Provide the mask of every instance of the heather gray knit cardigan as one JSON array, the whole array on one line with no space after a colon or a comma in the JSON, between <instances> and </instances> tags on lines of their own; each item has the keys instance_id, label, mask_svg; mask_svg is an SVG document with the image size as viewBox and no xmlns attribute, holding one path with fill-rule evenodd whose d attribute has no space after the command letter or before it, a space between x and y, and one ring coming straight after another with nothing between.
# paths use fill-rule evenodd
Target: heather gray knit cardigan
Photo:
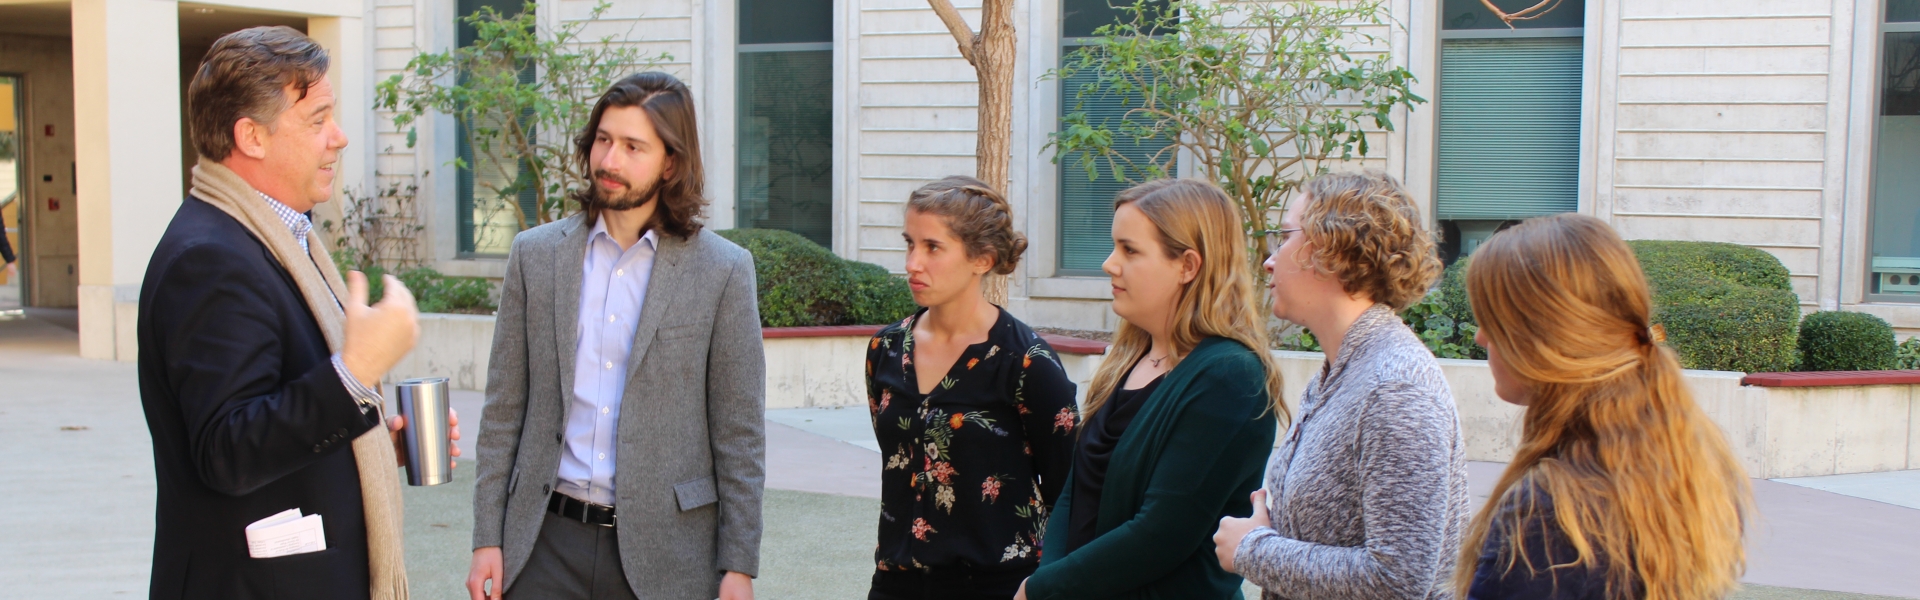
<instances>
[{"instance_id":1,"label":"heather gray knit cardigan","mask_svg":"<svg viewBox=\"0 0 1920 600\"><path fill-rule=\"evenodd\" d=\"M1432 354L1386 305L1376 305L1363 314L1345 334L1338 356L1307 384L1296 421L1269 461L1265 481L1272 528L1256 528L1236 549L1235 570L1263 589L1264 599L1451 599L1451 578L1466 522L1469 501L1462 434L1449 388Z\"/></svg>"}]
</instances>

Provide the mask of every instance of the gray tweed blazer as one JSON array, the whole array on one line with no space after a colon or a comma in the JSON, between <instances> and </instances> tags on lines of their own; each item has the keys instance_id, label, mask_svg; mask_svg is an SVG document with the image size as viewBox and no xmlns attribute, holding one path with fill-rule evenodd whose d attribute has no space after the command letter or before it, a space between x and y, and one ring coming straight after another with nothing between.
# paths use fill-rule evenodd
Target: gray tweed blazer
<instances>
[{"instance_id":1,"label":"gray tweed blazer","mask_svg":"<svg viewBox=\"0 0 1920 600\"><path fill-rule=\"evenodd\" d=\"M758 575L764 476L764 360L752 258L747 251L706 230L688 238L661 236L632 350L617 431L617 539L624 573L638 598L713 599L722 571ZM578 215L521 232L513 242L502 287L479 436L477 481L474 496L474 548L501 546L508 589L531 555L557 477L578 337L576 324L584 256L591 227Z\"/></svg>"}]
</instances>

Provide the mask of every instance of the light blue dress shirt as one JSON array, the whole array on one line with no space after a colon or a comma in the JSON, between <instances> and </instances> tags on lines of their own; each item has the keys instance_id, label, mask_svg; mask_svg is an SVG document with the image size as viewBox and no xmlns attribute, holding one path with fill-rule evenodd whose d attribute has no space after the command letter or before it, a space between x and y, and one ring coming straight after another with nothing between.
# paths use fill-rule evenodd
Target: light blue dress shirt
<instances>
[{"instance_id":1,"label":"light blue dress shirt","mask_svg":"<svg viewBox=\"0 0 1920 600\"><path fill-rule=\"evenodd\" d=\"M596 504L613 505L618 422L635 332L643 307L656 252L657 236L651 228L636 244L623 251L606 230L605 220L600 218L590 234L584 261L580 297L574 384L565 422L565 446L558 473L558 492Z\"/></svg>"}]
</instances>

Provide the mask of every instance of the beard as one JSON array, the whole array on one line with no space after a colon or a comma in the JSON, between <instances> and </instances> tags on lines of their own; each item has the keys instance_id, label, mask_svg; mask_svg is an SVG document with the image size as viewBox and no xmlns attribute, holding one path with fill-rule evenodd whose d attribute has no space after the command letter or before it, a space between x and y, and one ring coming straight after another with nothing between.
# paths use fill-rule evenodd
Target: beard
<instances>
[{"instance_id":1,"label":"beard","mask_svg":"<svg viewBox=\"0 0 1920 600\"><path fill-rule=\"evenodd\" d=\"M597 169L592 172L592 199L601 210L622 211L644 206L655 198L661 182L657 178L644 188L635 188L628 179ZM600 179L605 179L618 182L626 188L627 192L616 194L601 186Z\"/></svg>"}]
</instances>

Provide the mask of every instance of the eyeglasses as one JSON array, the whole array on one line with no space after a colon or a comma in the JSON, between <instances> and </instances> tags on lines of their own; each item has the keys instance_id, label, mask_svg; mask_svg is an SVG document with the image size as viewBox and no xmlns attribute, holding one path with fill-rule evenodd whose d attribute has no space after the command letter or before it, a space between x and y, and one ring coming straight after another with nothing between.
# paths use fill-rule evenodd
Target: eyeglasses
<instances>
[{"instance_id":1,"label":"eyeglasses","mask_svg":"<svg viewBox=\"0 0 1920 600\"><path fill-rule=\"evenodd\" d=\"M1289 229L1280 229L1262 230L1258 232L1262 237L1264 241L1267 254L1271 255L1277 252L1291 234L1301 231L1301 228L1293 228Z\"/></svg>"}]
</instances>

